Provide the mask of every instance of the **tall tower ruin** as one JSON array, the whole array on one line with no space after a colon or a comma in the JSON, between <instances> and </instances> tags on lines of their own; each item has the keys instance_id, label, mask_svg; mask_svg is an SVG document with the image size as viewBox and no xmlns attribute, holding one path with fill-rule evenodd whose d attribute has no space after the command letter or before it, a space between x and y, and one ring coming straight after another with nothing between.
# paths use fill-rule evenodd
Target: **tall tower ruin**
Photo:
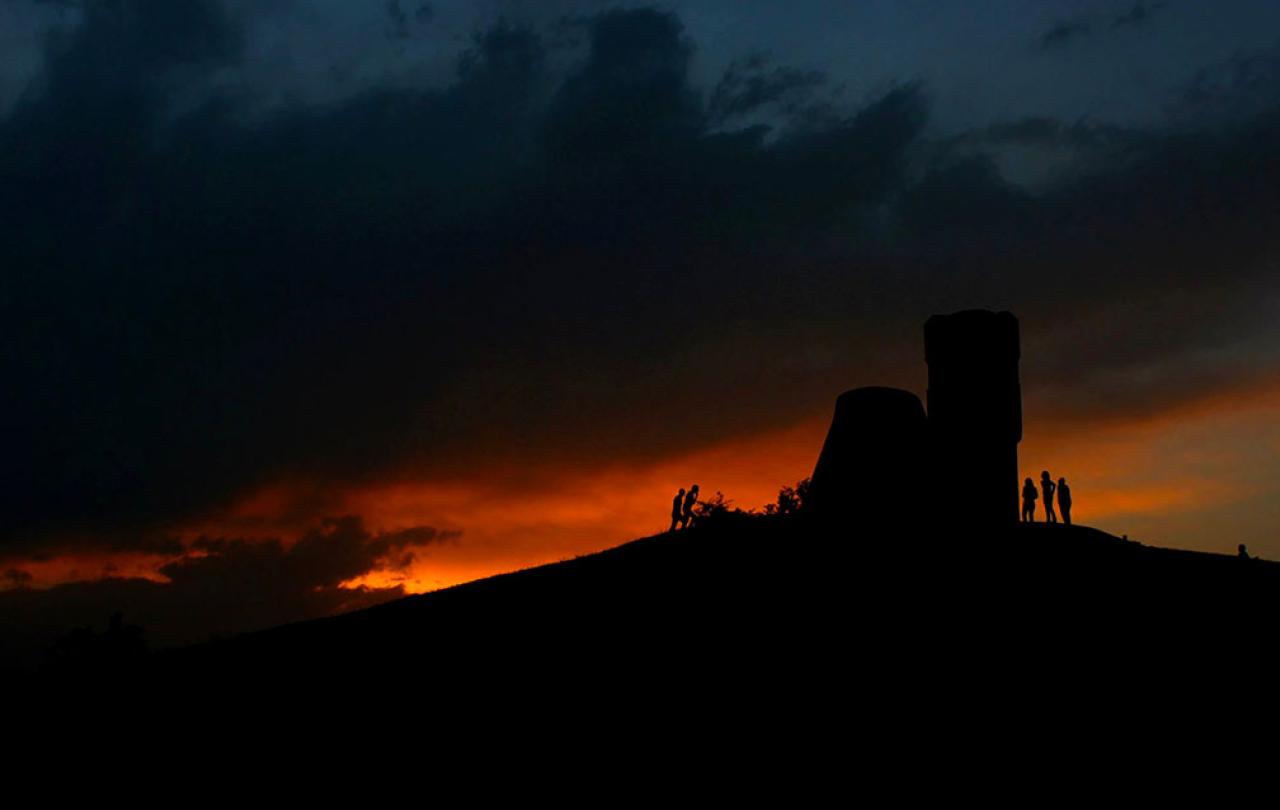
<instances>
[{"instance_id":1,"label":"tall tower ruin","mask_svg":"<svg viewBox=\"0 0 1280 810\"><path fill-rule=\"evenodd\" d=\"M991 527L1015 525L1019 519L1018 444L1022 437L1022 414L1019 372L1020 342L1018 318L1008 312L970 310L948 315L934 315L925 324L925 353L928 366L928 419L935 480L940 484L948 518Z\"/></svg>"}]
</instances>

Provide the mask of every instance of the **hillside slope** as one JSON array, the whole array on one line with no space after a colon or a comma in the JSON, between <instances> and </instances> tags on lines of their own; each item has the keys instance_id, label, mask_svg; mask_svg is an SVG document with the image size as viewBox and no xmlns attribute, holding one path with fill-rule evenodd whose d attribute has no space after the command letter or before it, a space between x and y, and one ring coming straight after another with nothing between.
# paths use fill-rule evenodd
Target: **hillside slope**
<instances>
[{"instance_id":1,"label":"hillside slope","mask_svg":"<svg viewBox=\"0 0 1280 810\"><path fill-rule=\"evenodd\" d=\"M624 684L643 684L649 692L682 691L691 683L722 683L747 693L767 688L832 693L857 680L898 690L946 672L948 681L989 683L994 674L1031 665L1061 667L1139 664L1191 650L1228 652L1266 632L1280 612L1280 564L1226 556L1148 547L1086 528L1034 524L1002 536L966 537L961 532L832 534L787 517L729 516L713 526L638 540L597 554L412 597L351 614L306 622L158 655L150 672L170 683L244 684L259 679L319 687L358 683L443 687L456 694L580 695Z\"/></svg>"}]
</instances>

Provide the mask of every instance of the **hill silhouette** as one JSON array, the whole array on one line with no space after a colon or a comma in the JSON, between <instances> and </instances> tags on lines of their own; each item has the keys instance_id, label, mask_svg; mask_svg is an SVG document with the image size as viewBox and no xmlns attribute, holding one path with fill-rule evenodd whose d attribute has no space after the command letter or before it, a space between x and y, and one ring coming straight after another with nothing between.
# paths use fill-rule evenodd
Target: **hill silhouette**
<instances>
[{"instance_id":1,"label":"hill silhouette","mask_svg":"<svg viewBox=\"0 0 1280 810\"><path fill-rule=\"evenodd\" d=\"M827 701L855 686L897 694L934 682L1015 688L1027 666L1144 667L1188 653L1253 652L1269 661L1270 651L1257 644L1280 613L1280 563L1140 545L1087 527L1038 524L1019 526L982 542L958 530L947 535L951 550L907 532L881 539L876 551L837 545L821 526L800 516L730 515L690 531L644 538L589 556L498 576L349 613L156 654L143 670L130 672L130 684L175 684L218 691L263 681L298 685L340 699L355 685L416 686L460 696L500 696L505 701L575 700L617 689L637 690L633 699L685 702L711 688L719 700L731 695Z\"/></svg>"},{"instance_id":2,"label":"hill silhouette","mask_svg":"<svg viewBox=\"0 0 1280 810\"><path fill-rule=\"evenodd\" d=\"M619 704L698 713L714 705L730 717L749 711L894 717L893 712L924 716L985 702L1013 709L1020 699L1039 701L1050 684L1061 695L1113 698L1126 692L1122 678L1183 676L1236 660L1272 667L1271 637L1280 613L1280 563L1147 546L1079 525L1019 523L1017 446L1022 434L1017 321L1008 313L969 312L931 318L926 328L930 382L928 414L914 393L883 388L858 388L841 396L803 508L784 515L712 510L692 528L648 537L588 556L490 578L353 612L141 657L97 662L73 655L48 677L61 683L108 682L151 697L174 688L211 694L286 688L353 711L380 690L421 688L449 698L450 711L555 704L576 715ZM957 482L941 492L920 492L918 481Z\"/></svg>"}]
</instances>

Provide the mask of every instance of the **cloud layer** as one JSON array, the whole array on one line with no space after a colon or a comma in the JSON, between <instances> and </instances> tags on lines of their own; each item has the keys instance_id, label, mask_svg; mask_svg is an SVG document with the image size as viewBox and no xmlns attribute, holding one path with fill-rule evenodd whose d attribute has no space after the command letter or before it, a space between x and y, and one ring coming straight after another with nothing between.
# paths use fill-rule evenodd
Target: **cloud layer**
<instances>
[{"instance_id":1,"label":"cloud layer","mask_svg":"<svg viewBox=\"0 0 1280 810\"><path fill-rule=\"evenodd\" d=\"M356 516L327 520L288 546L273 538L198 538L188 551L158 569L166 581L112 577L37 590L25 588L30 577L20 569L11 569L3 576L18 587L0 591L0 670L15 664L33 665L38 652L72 627L101 628L110 612L120 611L147 631L151 643L158 646L193 642L374 605L404 595L403 586L347 588L339 585L374 571L393 572L410 566L416 555L438 544L457 540L457 534L423 526L386 533L371 533Z\"/></svg>"},{"instance_id":2,"label":"cloud layer","mask_svg":"<svg viewBox=\"0 0 1280 810\"><path fill-rule=\"evenodd\" d=\"M0 543L9 556L92 542L153 544L156 529L215 512L263 485L297 479L340 488L400 475L443 478L483 467L603 458L651 459L784 425L826 408L835 392L862 381L920 386L919 324L932 312L975 306L1015 309L1025 319L1028 395L1062 420L1131 417L1274 374L1279 117L1254 76L1275 63L1257 55L1236 84L1212 71L1172 103L1181 111L1165 127L1141 131L1041 116L998 121L978 131L942 133L932 128L930 86L907 79L855 104L841 100L823 73L744 56L710 87L691 78L697 48L676 14L641 8L571 19L552 31L499 21L477 32L442 88L376 84L338 103L247 111L240 94L220 80L250 46L242 10L210 0L183 5L118 0L84 7L81 21L47 43L43 79L0 122L0 206L9 216L1 294L5 423L13 426L0 488ZM394 38L434 20L402 2L389 15Z\"/></svg>"}]
</instances>

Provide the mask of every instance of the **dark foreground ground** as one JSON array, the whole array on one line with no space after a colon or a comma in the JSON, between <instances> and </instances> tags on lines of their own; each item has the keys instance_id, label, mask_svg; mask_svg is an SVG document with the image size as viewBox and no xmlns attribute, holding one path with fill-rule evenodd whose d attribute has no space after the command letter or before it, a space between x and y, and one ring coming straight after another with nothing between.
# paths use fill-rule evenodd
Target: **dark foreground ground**
<instances>
[{"instance_id":1,"label":"dark foreground ground","mask_svg":"<svg viewBox=\"0 0 1280 810\"><path fill-rule=\"evenodd\" d=\"M1280 610L1280 564L1143 546L1089 528L1037 524L994 536L898 527L821 530L794 518L731 516L685 533L641 539L598 554L408 598L352 614L291 625L226 640L41 676L33 686L128 695L130 700L312 700L329 712L366 712L387 702L429 710L432 718L505 715L533 707L567 716L733 717L737 723L829 722L845 727L886 724L909 736L913 723L972 723L1025 706L1088 704L1194 685L1214 701L1241 702L1260 683L1270 689Z\"/></svg>"}]
</instances>

